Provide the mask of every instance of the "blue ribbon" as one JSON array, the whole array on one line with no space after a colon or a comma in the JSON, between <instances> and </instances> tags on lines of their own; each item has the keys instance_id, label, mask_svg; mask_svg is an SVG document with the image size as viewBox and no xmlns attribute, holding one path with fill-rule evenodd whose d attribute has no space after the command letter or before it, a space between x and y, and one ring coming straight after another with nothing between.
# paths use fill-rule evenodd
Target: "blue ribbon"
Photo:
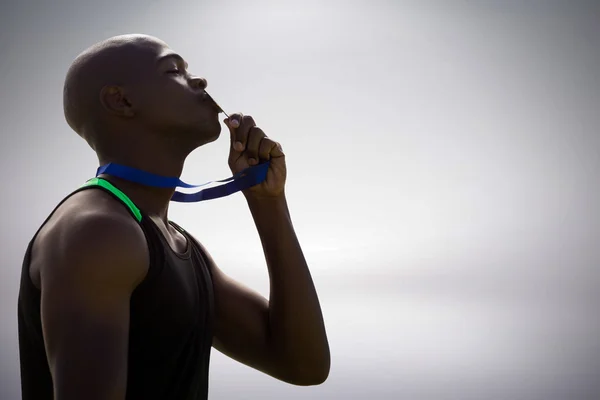
<instances>
[{"instance_id":1,"label":"blue ribbon","mask_svg":"<svg viewBox=\"0 0 600 400\"><path fill-rule=\"evenodd\" d=\"M194 193L184 193L176 191L170 201L181 202L196 202L223 197L244 190L261 183L266 179L268 169L270 161L265 162L245 169L229 178L221 180L208 182L200 185L194 185L186 183L175 177L167 177L154 174L134 168L114 163L106 164L97 168L96 177L102 174L106 174L137 183L148 186L160 188L195 188L204 186L214 183L225 183L222 185L203 189Z\"/></svg>"}]
</instances>

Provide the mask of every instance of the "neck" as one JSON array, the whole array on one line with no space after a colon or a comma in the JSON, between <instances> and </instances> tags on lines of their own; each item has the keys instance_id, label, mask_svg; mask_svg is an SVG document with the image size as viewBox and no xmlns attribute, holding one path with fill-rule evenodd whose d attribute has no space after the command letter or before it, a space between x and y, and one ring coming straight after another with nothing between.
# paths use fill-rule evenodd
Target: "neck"
<instances>
[{"instance_id":1,"label":"neck","mask_svg":"<svg viewBox=\"0 0 600 400\"><path fill-rule=\"evenodd\" d=\"M176 188L159 188L142 185L134 182L101 173L101 177L111 182L127 195L136 205L150 216L159 218L167 224L168 218L168 206ZM158 175L170 177L180 177L182 172L185 160L185 156L176 156L162 152L158 152L151 157L146 156L151 153L140 151L133 155L125 157L99 157L100 165L104 165L108 163L114 163L123 165L141 170ZM138 156L142 153L145 157Z\"/></svg>"}]
</instances>

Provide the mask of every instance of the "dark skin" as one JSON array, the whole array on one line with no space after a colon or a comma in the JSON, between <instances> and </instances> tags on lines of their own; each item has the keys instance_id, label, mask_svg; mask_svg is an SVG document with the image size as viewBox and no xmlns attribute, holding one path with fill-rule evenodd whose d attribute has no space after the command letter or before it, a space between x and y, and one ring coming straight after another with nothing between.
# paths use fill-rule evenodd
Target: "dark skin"
<instances>
[{"instance_id":1,"label":"dark skin","mask_svg":"<svg viewBox=\"0 0 600 400\"><path fill-rule=\"evenodd\" d=\"M133 291L147 274L149 261L147 243L139 225L118 202L101 190L79 192L64 203L40 232L34 244L30 272L33 282L42 292L42 321L47 354L54 384L56 400L85 399L124 399L126 391L129 324L129 301ZM229 165L233 173L262 161L271 160L266 181L243 192L261 239L270 279L270 295L267 299L230 278L219 269L213 259L208 255L214 285L216 316L213 346L229 357L283 381L298 385L315 385L326 381L330 366L330 353L318 297L305 259L293 227L285 195L286 164L281 146L267 137L250 116L235 114L225 121L231 138ZM74 67L67 79L65 114L71 126L95 148L101 163L116 162L166 176L180 176L187 155L196 148L217 139L221 130L214 104L200 100L207 81L191 76L186 70L185 62L160 41L151 37L137 35L117 38L102 50L93 49L91 61ZM174 190L151 188L108 177L156 222L173 248L181 252L186 246L185 238L168 224L168 205ZM123 61L132 68L108 68ZM92 125L78 112L95 118Z\"/></svg>"}]
</instances>

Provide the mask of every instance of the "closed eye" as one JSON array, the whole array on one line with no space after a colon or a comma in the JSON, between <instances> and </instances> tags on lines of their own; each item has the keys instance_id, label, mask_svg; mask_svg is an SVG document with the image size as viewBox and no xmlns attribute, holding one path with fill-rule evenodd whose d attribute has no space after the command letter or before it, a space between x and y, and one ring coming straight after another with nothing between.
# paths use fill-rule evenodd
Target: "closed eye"
<instances>
[{"instance_id":1,"label":"closed eye","mask_svg":"<svg viewBox=\"0 0 600 400\"><path fill-rule=\"evenodd\" d=\"M181 72L181 70L177 69L172 69L174 70L169 70L165 73L170 74L180 74Z\"/></svg>"}]
</instances>

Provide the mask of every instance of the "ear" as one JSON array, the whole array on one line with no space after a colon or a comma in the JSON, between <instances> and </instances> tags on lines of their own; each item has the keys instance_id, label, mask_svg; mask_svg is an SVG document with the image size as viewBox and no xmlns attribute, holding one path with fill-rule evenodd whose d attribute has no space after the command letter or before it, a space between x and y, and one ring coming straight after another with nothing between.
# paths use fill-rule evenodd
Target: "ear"
<instances>
[{"instance_id":1,"label":"ear","mask_svg":"<svg viewBox=\"0 0 600 400\"><path fill-rule=\"evenodd\" d=\"M100 92L100 101L105 110L111 114L124 117L132 117L134 113L133 107L126 94L124 88L114 85L109 86L104 86Z\"/></svg>"}]
</instances>

